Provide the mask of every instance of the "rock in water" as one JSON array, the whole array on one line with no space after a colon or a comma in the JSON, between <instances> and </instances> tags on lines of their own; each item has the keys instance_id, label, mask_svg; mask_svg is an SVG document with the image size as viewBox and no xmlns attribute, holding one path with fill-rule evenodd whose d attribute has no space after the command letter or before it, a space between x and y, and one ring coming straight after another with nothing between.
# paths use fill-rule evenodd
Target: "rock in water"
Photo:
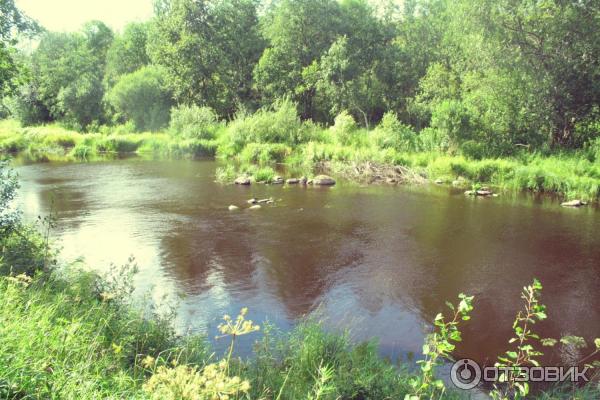
<instances>
[{"instance_id":1,"label":"rock in water","mask_svg":"<svg viewBox=\"0 0 600 400\"><path fill-rule=\"evenodd\" d=\"M332 186L336 184L336 181L332 178L326 175L318 175L313 179L313 183L316 185L325 186Z\"/></svg>"},{"instance_id":2,"label":"rock in water","mask_svg":"<svg viewBox=\"0 0 600 400\"><path fill-rule=\"evenodd\" d=\"M566 207L578 207L588 204L578 199L575 200L573 200L565 202L562 203L561 206Z\"/></svg>"},{"instance_id":3,"label":"rock in water","mask_svg":"<svg viewBox=\"0 0 600 400\"><path fill-rule=\"evenodd\" d=\"M302 176L299 181L300 184L302 185L306 185L308 180L307 177L303 176Z\"/></svg>"},{"instance_id":4,"label":"rock in water","mask_svg":"<svg viewBox=\"0 0 600 400\"><path fill-rule=\"evenodd\" d=\"M479 196L491 196L493 194L492 192L488 190L483 190L483 189L481 190L477 190L476 194Z\"/></svg>"},{"instance_id":5,"label":"rock in water","mask_svg":"<svg viewBox=\"0 0 600 400\"><path fill-rule=\"evenodd\" d=\"M254 205L248 208L250 210L257 210L262 208L261 205L257 205L259 204L255 205Z\"/></svg>"},{"instance_id":6,"label":"rock in water","mask_svg":"<svg viewBox=\"0 0 600 400\"><path fill-rule=\"evenodd\" d=\"M283 177L279 176L275 176L271 182L271 184L283 184L284 182L284 181Z\"/></svg>"},{"instance_id":7,"label":"rock in water","mask_svg":"<svg viewBox=\"0 0 600 400\"><path fill-rule=\"evenodd\" d=\"M291 179L287 179L286 183L289 185L296 184L298 184L300 182L299 179L295 178L289 178Z\"/></svg>"},{"instance_id":8,"label":"rock in water","mask_svg":"<svg viewBox=\"0 0 600 400\"><path fill-rule=\"evenodd\" d=\"M234 205L231 205L228 207L229 211L234 211L239 209L240 208Z\"/></svg>"},{"instance_id":9,"label":"rock in water","mask_svg":"<svg viewBox=\"0 0 600 400\"><path fill-rule=\"evenodd\" d=\"M254 198L247 200L247 203L250 204L257 204L258 202L259 201L255 198Z\"/></svg>"},{"instance_id":10,"label":"rock in water","mask_svg":"<svg viewBox=\"0 0 600 400\"><path fill-rule=\"evenodd\" d=\"M269 199L261 199L256 202L258 203L273 203L273 199L271 198L267 198Z\"/></svg>"},{"instance_id":11,"label":"rock in water","mask_svg":"<svg viewBox=\"0 0 600 400\"><path fill-rule=\"evenodd\" d=\"M234 182L237 185L250 185L251 182L249 178L241 176L241 177L236 178Z\"/></svg>"},{"instance_id":12,"label":"rock in water","mask_svg":"<svg viewBox=\"0 0 600 400\"><path fill-rule=\"evenodd\" d=\"M445 182L441 179L436 179L435 182L437 184L442 184Z\"/></svg>"}]
</instances>

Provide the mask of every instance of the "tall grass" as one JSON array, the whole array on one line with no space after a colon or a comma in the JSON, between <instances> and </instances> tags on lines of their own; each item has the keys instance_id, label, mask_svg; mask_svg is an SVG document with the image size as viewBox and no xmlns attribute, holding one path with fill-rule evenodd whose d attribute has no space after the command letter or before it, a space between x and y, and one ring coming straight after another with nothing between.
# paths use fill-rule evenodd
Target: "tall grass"
<instances>
[{"instance_id":1,"label":"tall grass","mask_svg":"<svg viewBox=\"0 0 600 400\"><path fill-rule=\"evenodd\" d=\"M34 161L61 160L86 160L113 154L139 154L159 158L192 158L217 156L237 166L235 173L230 169L219 177L232 181L238 173L251 175L255 181L269 182L274 176L273 167L277 164L285 164L307 176L324 169L341 174L357 165L367 163L408 168L414 171L413 176L450 182L459 179L466 184L477 183L495 186L500 189L516 191L522 190L552 193L568 198L596 201L600 198L600 142L594 142L582 150L548 155L544 154L521 152L512 157L472 159L459 154L447 154L445 139L439 132L429 128L417 134L400 122L394 114L387 113L380 124L371 131L358 127L350 115L346 113L340 114L331 128L321 127L309 121L300 121L292 102L282 100L272 108L260 110L253 115L241 114L227 124L218 121L210 109L189 107L174 108L171 126L167 133L131 133L128 127L100 127L100 133L79 134L56 125L28 128L21 128L17 122L9 120L0 121L0 152L20 154Z\"/></svg>"}]
</instances>

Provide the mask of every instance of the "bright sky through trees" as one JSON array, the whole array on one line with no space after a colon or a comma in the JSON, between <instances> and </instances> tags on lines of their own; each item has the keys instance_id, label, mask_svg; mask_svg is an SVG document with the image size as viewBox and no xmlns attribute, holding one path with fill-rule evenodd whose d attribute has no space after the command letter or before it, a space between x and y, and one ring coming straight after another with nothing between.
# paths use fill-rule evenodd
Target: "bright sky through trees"
<instances>
[{"instance_id":1,"label":"bright sky through trees","mask_svg":"<svg viewBox=\"0 0 600 400\"><path fill-rule=\"evenodd\" d=\"M29 16L37 20L46 28L52 31L75 31L80 29L82 24L90 20L101 20L113 29L121 30L127 22L136 21L143 21L149 19L153 13L152 0L15 0L16 5Z\"/></svg>"}]
</instances>

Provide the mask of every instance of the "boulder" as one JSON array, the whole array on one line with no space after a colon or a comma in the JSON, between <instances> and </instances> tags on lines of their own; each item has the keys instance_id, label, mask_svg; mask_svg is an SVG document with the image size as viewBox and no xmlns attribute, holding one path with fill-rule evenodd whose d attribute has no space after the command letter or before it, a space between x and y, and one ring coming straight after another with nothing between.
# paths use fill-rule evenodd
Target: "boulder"
<instances>
[{"instance_id":1,"label":"boulder","mask_svg":"<svg viewBox=\"0 0 600 400\"><path fill-rule=\"evenodd\" d=\"M279 176L275 176L271 182L271 184L283 184L284 182L284 181L283 177Z\"/></svg>"},{"instance_id":2,"label":"boulder","mask_svg":"<svg viewBox=\"0 0 600 400\"><path fill-rule=\"evenodd\" d=\"M574 200L573 200L565 202L562 203L561 206L566 207L578 207L586 205L587 203L582 201L578 199Z\"/></svg>"},{"instance_id":3,"label":"boulder","mask_svg":"<svg viewBox=\"0 0 600 400\"><path fill-rule=\"evenodd\" d=\"M271 198L267 198L269 199L261 199L256 202L260 203L273 203L273 199Z\"/></svg>"},{"instance_id":4,"label":"boulder","mask_svg":"<svg viewBox=\"0 0 600 400\"><path fill-rule=\"evenodd\" d=\"M306 176L302 176L299 180L299 183L302 185L306 185L308 180Z\"/></svg>"},{"instance_id":5,"label":"boulder","mask_svg":"<svg viewBox=\"0 0 600 400\"><path fill-rule=\"evenodd\" d=\"M240 208L234 205L230 205L228 208L229 211L234 211L239 209Z\"/></svg>"},{"instance_id":6,"label":"boulder","mask_svg":"<svg viewBox=\"0 0 600 400\"><path fill-rule=\"evenodd\" d=\"M313 179L313 183L316 185L325 186L332 186L336 184L335 180L329 176L325 175L318 175Z\"/></svg>"},{"instance_id":7,"label":"boulder","mask_svg":"<svg viewBox=\"0 0 600 400\"><path fill-rule=\"evenodd\" d=\"M250 185L251 183L251 182L250 178L243 176L239 176L241 177L236 178L234 182L237 185Z\"/></svg>"},{"instance_id":8,"label":"boulder","mask_svg":"<svg viewBox=\"0 0 600 400\"><path fill-rule=\"evenodd\" d=\"M491 196L496 197L496 196L493 192L489 190L480 189L478 190L469 190L465 191L465 195L473 196L477 196L486 197Z\"/></svg>"},{"instance_id":9,"label":"boulder","mask_svg":"<svg viewBox=\"0 0 600 400\"><path fill-rule=\"evenodd\" d=\"M247 200L247 203L250 204L254 204L258 203L258 200L255 198L254 198Z\"/></svg>"},{"instance_id":10,"label":"boulder","mask_svg":"<svg viewBox=\"0 0 600 400\"><path fill-rule=\"evenodd\" d=\"M254 205L248 208L250 210L257 210L262 208L261 205L255 204L257 205Z\"/></svg>"},{"instance_id":11,"label":"boulder","mask_svg":"<svg viewBox=\"0 0 600 400\"><path fill-rule=\"evenodd\" d=\"M299 179L295 178L289 178L291 179L287 179L286 182L289 185L297 184L301 181Z\"/></svg>"}]
</instances>

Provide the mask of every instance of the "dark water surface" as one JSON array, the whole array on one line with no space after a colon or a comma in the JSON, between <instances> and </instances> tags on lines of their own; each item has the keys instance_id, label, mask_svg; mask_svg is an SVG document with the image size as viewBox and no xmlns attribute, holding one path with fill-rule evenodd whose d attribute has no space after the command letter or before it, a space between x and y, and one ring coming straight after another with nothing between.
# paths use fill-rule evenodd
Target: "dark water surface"
<instances>
[{"instance_id":1,"label":"dark water surface","mask_svg":"<svg viewBox=\"0 0 600 400\"><path fill-rule=\"evenodd\" d=\"M52 201L59 220L57 235L66 259L82 256L93 268L106 269L111 262L122 264L133 254L141 270L135 282L141 292L149 291L155 300L174 294L180 297L180 325L213 335L223 313L236 314L242 306L250 307L250 316L259 323L267 319L285 330L305 315L317 312L329 329L350 329L355 340L379 337L382 353L394 359L420 352L423 339L436 313L445 309L444 300L455 300L459 292L476 295L473 318L464 327L464 342L456 354L485 362L506 349L514 315L521 306L519 295L521 287L537 276L545 287L543 301L548 307L549 320L539 326L543 337L576 334L590 339L600 335L600 212L593 208L563 209L554 200L508 195L493 199L466 198L462 192L443 187L360 187L341 184L333 188L291 187L255 185L251 187L224 186L214 183L215 161L179 162L125 160L86 164L40 164L17 167L21 180L20 201L28 219L49 213ZM246 199L272 197L279 201L258 211L246 211ZM231 203L243 208L230 213L227 208Z\"/></svg>"}]
</instances>

